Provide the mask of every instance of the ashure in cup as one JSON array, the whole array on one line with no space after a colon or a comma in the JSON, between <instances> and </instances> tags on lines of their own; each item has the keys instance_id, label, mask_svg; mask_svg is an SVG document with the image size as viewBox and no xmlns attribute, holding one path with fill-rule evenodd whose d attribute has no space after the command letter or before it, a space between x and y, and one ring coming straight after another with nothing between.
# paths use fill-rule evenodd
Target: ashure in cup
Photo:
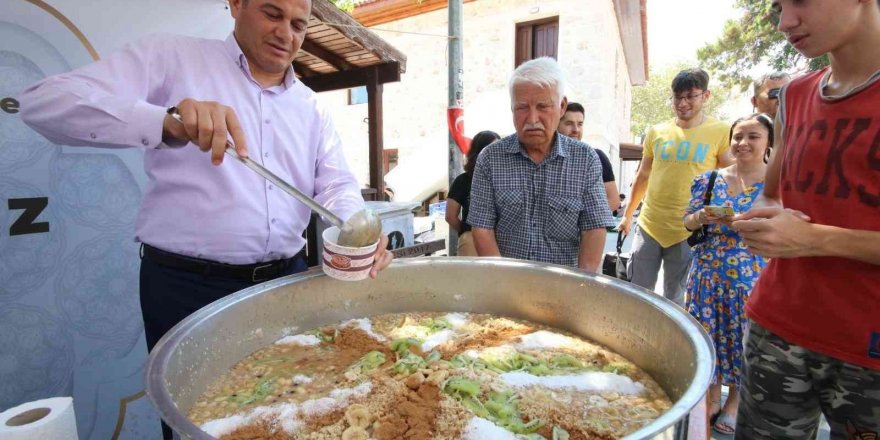
<instances>
[{"instance_id":1,"label":"ashure in cup","mask_svg":"<svg viewBox=\"0 0 880 440\"><path fill-rule=\"evenodd\" d=\"M364 247L353 247L339 246L337 242L339 231L338 227L332 226L323 231L323 249L322 268L327 275L333 278L345 281L357 281L367 278L373 263L378 242Z\"/></svg>"}]
</instances>

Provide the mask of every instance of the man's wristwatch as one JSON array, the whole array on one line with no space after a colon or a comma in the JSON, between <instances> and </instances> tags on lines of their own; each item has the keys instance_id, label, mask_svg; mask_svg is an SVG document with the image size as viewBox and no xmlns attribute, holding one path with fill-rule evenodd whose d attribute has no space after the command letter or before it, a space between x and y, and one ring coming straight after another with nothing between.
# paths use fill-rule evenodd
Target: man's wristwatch
<instances>
[{"instance_id":1,"label":"man's wristwatch","mask_svg":"<svg viewBox=\"0 0 880 440\"><path fill-rule=\"evenodd\" d=\"M189 141L176 140L170 139L164 139L163 135L163 141L159 144L158 149L163 149L170 148L175 149L183 147L189 143ZM183 121L178 109L175 105L167 108L166 113L172 117L176 121L181 124L183 124Z\"/></svg>"},{"instance_id":2,"label":"man's wristwatch","mask_svg":"<svg viewBox=\"0 0 880 440\"><path fill-rule=\"evenodd\" d=\"M182 123L182 119L180 115L179 110L176 106L171 106L167 108L166 113L171 116L177 121Z\"/></svg>"}]
</instances>

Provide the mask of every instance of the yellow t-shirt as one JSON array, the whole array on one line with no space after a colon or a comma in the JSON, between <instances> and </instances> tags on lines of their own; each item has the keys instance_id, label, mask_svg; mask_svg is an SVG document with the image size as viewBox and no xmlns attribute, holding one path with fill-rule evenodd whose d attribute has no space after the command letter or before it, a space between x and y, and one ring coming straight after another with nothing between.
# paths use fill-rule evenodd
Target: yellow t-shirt
<instances>
[{"instance_id":1,"label":"yellow t-shirt","mask_svg":"<svg viewBox=\"0 0 880 440\"><path fill-rule=\"evenodd\" d=\"M730 149L729 138L730 125L709 116L699 126L689 129L683 129L677 126L674 119L654 126L649 129L645 139L643 156L653 158L653 163L646 193L638 222L641 229L664 247L668 247L686 240L690 233L684 227L682 220L691 195L690 190L693 179L698 175L718 167L718 158Z\"/></svg>"}]
</instances>

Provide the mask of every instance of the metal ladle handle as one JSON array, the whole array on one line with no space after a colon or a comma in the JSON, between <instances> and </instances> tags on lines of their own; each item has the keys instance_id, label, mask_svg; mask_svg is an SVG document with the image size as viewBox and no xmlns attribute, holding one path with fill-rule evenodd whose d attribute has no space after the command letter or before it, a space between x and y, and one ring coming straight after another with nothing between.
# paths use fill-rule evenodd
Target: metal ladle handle
<instances>
[{"instance_id":1,"label":"metal ladle handle","mask_svg":"<svg viewBox=\"0 0 880 440\"><path fill-rule=\"evenodd\" d=\"M247 157L242 157L238 155L234 148L234 144L227 138L225 152L264 178L309 207L311 210L324 217L334 225L342 229L343 227L343 221L337 216L310 197L296 188L267 169L257 162ZM168 114L179 123L184 124L181 115L175 110L169 110Z\"/></svg>"}]
</instances>

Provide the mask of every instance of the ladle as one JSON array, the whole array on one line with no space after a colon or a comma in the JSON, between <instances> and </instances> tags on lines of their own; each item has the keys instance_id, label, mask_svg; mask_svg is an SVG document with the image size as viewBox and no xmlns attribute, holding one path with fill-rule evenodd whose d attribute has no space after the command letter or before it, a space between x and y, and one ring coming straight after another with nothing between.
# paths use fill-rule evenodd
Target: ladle
<instances>
[{"instance_id":1,"label":"ladle","mask_svg":"<svg viewBox=\"0 0 880 440\"><path fill-rule=\"evenodd\" d=\"M247 157L242 157L238 155L231 140L227 140L225 152L264 178L303 203L316 213L324 217L332 224L340 229L337 244L348 247L364 247L377 242L381 234L381 222L378 216L371 209L366 209L356 212L345 223L336 215L321 205L316 201L267 169L257 162ZM169 115L183 125L182 116L175 110L170 110Z\"/></svg>"}]
</instances>

